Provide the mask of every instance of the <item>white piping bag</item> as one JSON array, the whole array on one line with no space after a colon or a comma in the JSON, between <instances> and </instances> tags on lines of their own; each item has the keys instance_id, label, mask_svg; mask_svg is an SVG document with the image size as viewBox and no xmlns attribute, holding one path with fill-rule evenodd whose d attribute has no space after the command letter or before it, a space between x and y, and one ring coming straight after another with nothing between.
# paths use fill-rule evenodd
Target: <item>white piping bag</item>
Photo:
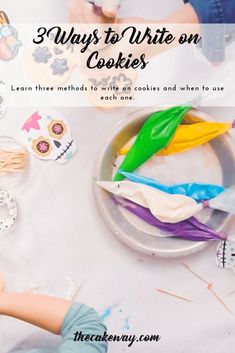
<instances>
[{"instance_id":1,"label":"white piping bag","mask_svg":"<svg viewBox=\"0 0 235 353\"><path fill-rule=\"evenodd\" d=\"M134 183L130 181L122 181L118 182L112 181L98 181L97 184L104 189L111 193L115 195L121 196L146 208L149 208L152 214L158 219L163 222L174 223L190 218L198 212L204 208L203 204L199 204L193 199L187 196L181 195L171 195L159 190L143 184Z\"/></svg>"}]
</instances>

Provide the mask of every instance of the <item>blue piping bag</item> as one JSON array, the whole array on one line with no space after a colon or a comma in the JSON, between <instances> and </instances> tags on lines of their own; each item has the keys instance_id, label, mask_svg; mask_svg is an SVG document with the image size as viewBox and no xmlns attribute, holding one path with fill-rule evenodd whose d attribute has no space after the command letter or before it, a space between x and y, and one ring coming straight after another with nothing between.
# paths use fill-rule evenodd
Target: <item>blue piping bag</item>
<instances>
[{"instance_id":1,"label":"blue piping bag","mask_svg":"<svg viewBox=\"0 0 235 353\"><path fill-rule=\"evenodd\" d=\"M195 201L200 202L214 198L223 192L226 189L222 186L212 184L196 183L187 183L172 185L170 186L162 184L155 180L151 178L144 177L137 174L133 173L126 172L121 170L120 173L121 174L131 181L138 183L144 184L165 192L171 194L179 194L188 196L194 199Z\"/></svg>"}]
</instances>

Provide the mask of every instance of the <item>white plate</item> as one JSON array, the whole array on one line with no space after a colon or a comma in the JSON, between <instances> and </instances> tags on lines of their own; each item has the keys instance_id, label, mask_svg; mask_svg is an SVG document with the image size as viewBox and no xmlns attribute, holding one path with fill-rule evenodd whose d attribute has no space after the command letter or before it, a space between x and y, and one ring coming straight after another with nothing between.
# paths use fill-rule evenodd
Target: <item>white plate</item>
<instances>
[{"instance_id":1,"label":"white plate","mask_svg":"<svg viewBox=\"0 0 235 353\"><path fill-rule=\"evenodd\" d=\"M156 160L151 160L143 165L138 171L143 175L153 177L165 183L196 182L221 183L226 187L235 184L235 146L229 134L225 134L205 145L187 152L166 157L152 157ZM172 237L147 224L120 207L117 207L112 201L109 194L97 186L94 180L94 192L97 206L101 214L105 221L119 239L132 248L140 252L154 256L169 257L173 257L191 254L202 249L210 243L206 242L194 242ZM94 175L96 180L111 180L115 169L121 161L117 155L121 147L137 134L144 122L157 108L151 110L147 109L136 111L117 125L99 152L96 161ZM208 210L204 210L198 217L202 222L206 223L218 231L227 231L233 222L233 217L224 212ZM184 119L184 123L200 121L201 119L209 121L214 119L202 112L193 110L193 115L197 117L196 120L189 115Z\"/></svg>"}]
</instances>

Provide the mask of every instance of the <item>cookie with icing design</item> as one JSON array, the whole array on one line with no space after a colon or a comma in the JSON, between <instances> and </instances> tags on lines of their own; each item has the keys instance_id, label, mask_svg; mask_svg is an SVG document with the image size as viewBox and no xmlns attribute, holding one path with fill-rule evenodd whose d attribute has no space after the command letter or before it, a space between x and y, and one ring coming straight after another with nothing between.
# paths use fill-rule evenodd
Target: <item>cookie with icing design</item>
<instances>
[{"instance_id":1,"label":"cookie with icing design","mask_svg":"<svg viewBox=\"0 0 235 353\"><path fill-rule=\"evenodd\" d=\"M10 24L6 23L7 24L0 24L0 60L5 61L9 61L15 58L19 52L19 48L22 44L18 38L18 33L16 29L12 26ZM0 22L1 20L1 14L0 16Z\"/></svg>"},{"instance_id":2,"label":"cookie with icing design","mask_svg":"<svg viewBox=\"0 0 235 353\"><path fill-rule=\"evenodd\" d=\"M26 74L30 77L31 80L38 84L45 86L49 86L54 87L62 85L66 83L69 79L73 71L77 64L76 55L76 51L75 47L69 44L55 44L52 38L48 38L41 44L34 44L30 49L26 55L25 60L24 66Z\"/></svg>"},{"instance_id":3,"label":"cookie with icing design","mask_svg":"<svg viewBox=\"0 0 235 353\"><path fill-rule=\"evenodd\" d=\"M216 252L216 263L218 267L222 268L231 269L234 271L235 271L235 242L230 240L231 241L222 241L217 245Z\"/></svg>"}]
</instances>

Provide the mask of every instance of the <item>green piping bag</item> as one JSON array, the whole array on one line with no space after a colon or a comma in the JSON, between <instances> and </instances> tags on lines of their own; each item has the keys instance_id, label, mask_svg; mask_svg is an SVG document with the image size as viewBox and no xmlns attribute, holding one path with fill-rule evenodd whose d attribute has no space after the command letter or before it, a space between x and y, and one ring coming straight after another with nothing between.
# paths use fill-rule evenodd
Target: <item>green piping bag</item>
<instances>
[{"instance_id":1,"label":"green piping bag","mask_svg":"<svg viewBox=\"0 0 235 353\"><path fill-rule=\"evenodd\" d=\"M174 135L177 128L180 124L186 112L192 108L191 106L177 106L169 109L158 112L153 113L149 118L144 124L141 129L134 143L127 154L120 167L119 170L122 170L126 172L133 172L155 154L167 146L170 142ZM120 181L124 179L124 176L118 171L113 179L115 181Z\"/></svg>"}]
</instances>

